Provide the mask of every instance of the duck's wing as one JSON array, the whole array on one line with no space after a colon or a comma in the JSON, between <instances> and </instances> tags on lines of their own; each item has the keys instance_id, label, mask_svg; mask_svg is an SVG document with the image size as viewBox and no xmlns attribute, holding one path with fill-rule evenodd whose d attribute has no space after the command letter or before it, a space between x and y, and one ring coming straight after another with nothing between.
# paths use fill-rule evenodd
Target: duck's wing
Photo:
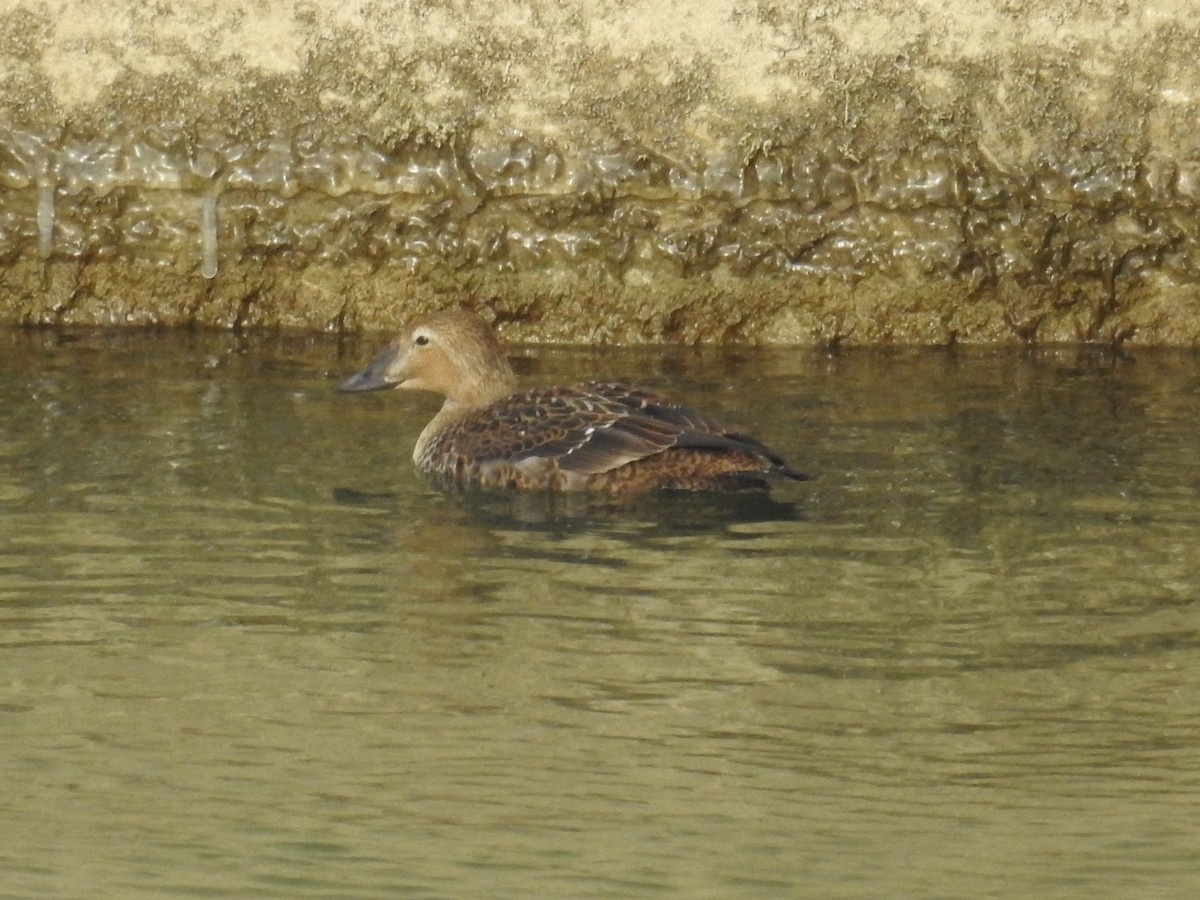
<instances>
[{"instance_id":1,"label":"duck's wing","mask_svg":"<svg viewBox=\"0 0 1200 900\"><path fill-rule=\"evenodd\" d=\"M679 404L645 389L631 387L617 382L593 382L582 386L582 390L598 395L627 409L635 411L672 426L683 432L692 432L715 435L731 433L730 429L717 420L693 408Z\"/></svg>"},{"instance_id":2,"label":"duck's wing","mask_svg":"<svg viewBox=\"0 0 1200 900\"><path fill-rule=\"evenodd\" d=\"M557 387L531 390L501 399L461 426L454 443L480 464L501 463L515 465L534 460L552 460L564 471L586 475L609 471L622 465L657 453L670 446L678 429L624 405L612 397L583 388Z\"/></svg>"},{"instance_id":3,"label":"duck's wing","mask_svg":"<svg viewBox=\"0 0 1200 900\"><path fill-rule=\"evenodd\" d=\"M682 448L747 453L762 460L764 469L787 467L783 460L755 439L730 430L711 417L648 392L612 383L596 383L574 388L567 387L536 389L508 397L492 405L485 413L462 426L461 438L471 446L471 456L481 463L501 462L519 466L524 461L552 459L560 470L584 476L600 474L673 448Z\"/></svg>"},{"instance_id":4,"label":"duck's wing","mask_svg":"<svg viewBox=\"0 0 1200 900\"><path fill-rule=\"evenodd\" d=\"M809 477L794 469L780 456L763 443L752 436L729 427L720 421L696 409L676 403L646 390L628 387L618 383L592 383L585 386L587 390L606 397L677 430L670 447L722 451L753 456L763 463L762 470L773 475L805 480Z\"/></svg>"}]
</instances>

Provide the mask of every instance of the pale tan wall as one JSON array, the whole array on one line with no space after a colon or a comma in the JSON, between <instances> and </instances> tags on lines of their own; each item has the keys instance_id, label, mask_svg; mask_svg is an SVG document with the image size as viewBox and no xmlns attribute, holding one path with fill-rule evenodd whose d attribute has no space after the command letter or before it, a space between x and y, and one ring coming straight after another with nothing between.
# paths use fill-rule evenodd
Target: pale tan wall
<instances>
[{"instance_id":1,"label":"pale tan wall","mask_svg":"<svg viewBox=\"0 0 1200 900\"><path fill-rule=\"evenodd\" d=\"M885 340L1124 339L1194 343L1199 339L1200 226L1200 17L1192 0L1128 3L1047 0L755 2L454 2L73 0L26 2L0 2L0 320L390 327L416 307L481 301L506 318L512 336L618 339Z\"/></svg>"}]
</instances>

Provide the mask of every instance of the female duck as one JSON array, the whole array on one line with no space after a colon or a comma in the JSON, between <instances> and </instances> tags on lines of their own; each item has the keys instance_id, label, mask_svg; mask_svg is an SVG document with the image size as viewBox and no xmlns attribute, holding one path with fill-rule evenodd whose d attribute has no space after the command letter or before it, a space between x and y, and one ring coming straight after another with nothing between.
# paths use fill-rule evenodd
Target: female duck
<instances>
[{"instance_id":1,"label":"female duck","mask_svg":"<svg viewBox=\"0 0 1200 900\"><path fill-rule=\"evenodd\" d=\"M549 387L517 392L515 378L501 347L489 327L473 313L455 310L420 316L365 369L342 382L337 389L350 392L397 388L435 391L445 397L444 405L419 435L413 456L417 469L439 481L453 485L492 488L579 490L626 493L657 489L702 490L764 489L769 478L806 479L758 440L728 428L704 414L645 391L611 383L591 383L577 387Z\"/></svg>"}]
</instances>

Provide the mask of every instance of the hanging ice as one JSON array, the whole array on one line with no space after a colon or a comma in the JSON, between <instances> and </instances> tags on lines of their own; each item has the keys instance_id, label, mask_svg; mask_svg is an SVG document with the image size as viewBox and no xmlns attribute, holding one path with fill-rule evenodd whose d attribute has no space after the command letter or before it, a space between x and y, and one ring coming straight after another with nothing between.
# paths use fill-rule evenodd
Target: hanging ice
<instances>
[{"instance_id":1,"label":"hanging ice","mask_svg":"<svg viewBox=\"0 0 1200 900\"><path fill-rule=\"evenodd\" d=\"M38 232L38 254L40 258L47 259L52 255L54 247L55 201L56 185L50 179L39 179L36 217Z\"/></svg>"},{"instance_id":2,"label":"hanging ice","mask_svg":"<svg viewBox=\"0 0 1200 900\"><path fill-rule=\"evenodd\" d=\"M216 193L208 193L203 196L201 202L201 273L204 278L212 280L218 273L217 198Z\"/></svg>"}]
</instances>

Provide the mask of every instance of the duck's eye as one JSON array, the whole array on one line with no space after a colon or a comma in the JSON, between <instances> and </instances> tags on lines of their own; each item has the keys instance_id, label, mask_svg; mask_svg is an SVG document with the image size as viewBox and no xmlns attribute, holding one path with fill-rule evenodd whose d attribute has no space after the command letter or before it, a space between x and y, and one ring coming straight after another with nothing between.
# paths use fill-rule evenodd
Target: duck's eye
<instances>
[{"instance_id":1,"label":"duck's eye","mask_svg":"<svg viewBox=\"0 0 1200 900\"><path fill-rule=\"evenodd\" d=\"M424 334L421 334L416 336L414 340L414 344L418 346L424 346L429 344L430 340L428 336Z\"/></svg>"}]
</instances>

